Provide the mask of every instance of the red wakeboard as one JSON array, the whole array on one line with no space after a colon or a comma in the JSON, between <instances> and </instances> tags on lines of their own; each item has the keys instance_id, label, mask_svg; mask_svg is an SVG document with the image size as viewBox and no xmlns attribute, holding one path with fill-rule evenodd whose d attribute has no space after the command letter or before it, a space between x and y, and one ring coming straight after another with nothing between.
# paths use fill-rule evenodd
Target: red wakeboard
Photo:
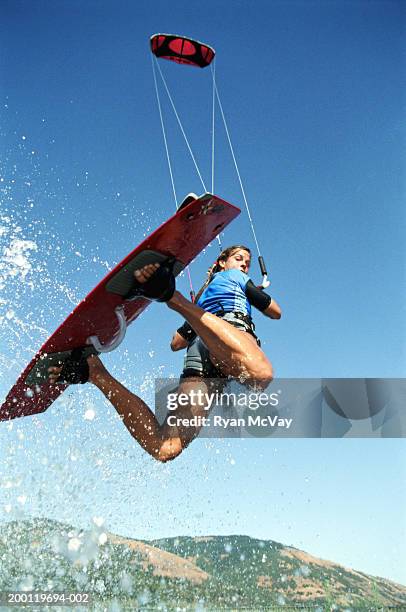
<instances>
[{"instance_id":1,"label":"red wakeboard","mask_svg":"<svg viewBox=\"0 0 406 612\"><path fill-rule=\"evenodd\" d=\"M48 367L66 359L74 348L88 346L88 354L100 352L89 341L90 336L95 338L104 351L113 350L121 341L126 327L136 319L151 302L145 298L139 297L130 301L124 298L131 287L134 270L151 261L151 251L153 257L160 254L163 260L170 256L176 259L174 270L176 276L241 212L238 208L211 194L206 194L188 202L138 246L104 278L74 310L45 343L22 373L8 394L0 410L0 421L36 414L45 411L68 386L67 384L50 385L48 381Z\"/></svg>"}]
</instances>

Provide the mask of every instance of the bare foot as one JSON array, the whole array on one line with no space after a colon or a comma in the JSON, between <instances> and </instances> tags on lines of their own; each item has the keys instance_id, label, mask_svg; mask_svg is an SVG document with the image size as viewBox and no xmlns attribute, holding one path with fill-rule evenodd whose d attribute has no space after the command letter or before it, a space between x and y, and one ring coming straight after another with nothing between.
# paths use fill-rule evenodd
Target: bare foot
<instances>
[{"instance_id":1,"label":"bare foot","mask_svg":"<svg viewBox=\"0 0 406 612\"><path fill-rule=\"evenodd\" d=\"M61 372L62 368L62 366L58 367L54 366L49 368L48 369L49 376L48 379L51 384L55 384L57 381Z\"/></svg>"},{"instance_id":2,"label":"bare foot","mask_svg":"<svg viewBox=\"0 0 406 612\"><path fill-rule=\"evenodd\" d=\"M139 269L135 270L134 275L136 279L139 283L145 283L154 273L160 266L160 264L158 263L151 263L153 264L148 264Z\"/></svg>"},{"instance_id":3,"label":"bare foot","mask_svg":"<svg viewBox=\"0 0 406 612\"><path fill-rule=\"evenodd\" d=\"M97 355L91 355L87 358L87 362L89 367L89 377L88 381L94 384L98 381L106 376L110 376L107 370ZM62 365L60 366L55 366L48 368L49 376L49 382L53 384L57 383L57 379L58 379L62 370Z\"/></svg>"},{"instance_id":4,"label":"bare foot","mask_svg":"<svg viewBox=\"0 0 406 612\"><path fill-rule=\"evenodd\" d=\"M137 281L141 284L147 282L160 266L160 263L156 262L156 263L147 264L141 268L134 271L134 275ZM184 297L175 289L173 296L169 300L164 302L171 308L173 303L177 302L177 296Z\"/></svg>"}]
</instances>

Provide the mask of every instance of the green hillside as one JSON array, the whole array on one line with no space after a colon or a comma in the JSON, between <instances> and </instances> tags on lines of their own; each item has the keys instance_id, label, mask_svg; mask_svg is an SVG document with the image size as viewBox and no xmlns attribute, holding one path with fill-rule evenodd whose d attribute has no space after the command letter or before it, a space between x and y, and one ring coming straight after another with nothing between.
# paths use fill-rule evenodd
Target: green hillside
<instances>
[{"instance_id":1,"label":"green hillside","mask_svg":"<svg viewBox=\"0 0 406 612\"><path fill-rule=\"evenodd\" d=\"M85 531L47 519L0 524L0 591L53 591L88 592L93 595L92 609L143 610L288 610L293 607L306 609L359 610L406 609L406 588L384 579L372 577L311 556L304 552L273 541L263 541L245 536L178 537L147 542L114 535L105 531L101 525Z\"/></svg>"}]
</instances>

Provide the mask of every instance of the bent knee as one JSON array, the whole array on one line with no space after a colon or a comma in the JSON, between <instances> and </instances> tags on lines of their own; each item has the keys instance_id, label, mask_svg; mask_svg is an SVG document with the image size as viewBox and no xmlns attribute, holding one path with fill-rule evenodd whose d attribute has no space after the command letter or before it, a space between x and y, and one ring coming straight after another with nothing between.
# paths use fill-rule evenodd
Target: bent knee
<instances>
[{"instance_id":1,"label":"bent knee","mask_svg":"<svg viewBox=\"0 0 406 612\"><path fill-rule=\"evenodd\" d=\"M274 375L272 366L269 362L265 364L255 372L255 374L253 377L253 383L257 386L264 390L266 389L269 384L273 381Z\"/></svg>"},{"instance_id":2,"label":"bent knee","mask_svg":"<svg viewBox=\"0 0 406 612\"><path fill-rule=\"evenodd\" d=\"M163 441L155 457L159 462L165 463L174 459L179 456L183 449L182 444L180 438L170 438L170 439Z\"/></svg>"}]
</instances>

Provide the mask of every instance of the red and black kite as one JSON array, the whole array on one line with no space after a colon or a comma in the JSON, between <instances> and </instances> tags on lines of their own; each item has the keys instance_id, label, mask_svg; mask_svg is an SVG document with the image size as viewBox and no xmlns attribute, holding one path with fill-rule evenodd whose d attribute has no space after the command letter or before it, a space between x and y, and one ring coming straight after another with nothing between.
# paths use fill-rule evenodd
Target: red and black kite
<instances>
[{"instance_id":1,"label":"red and black kite","mask_svg":"<svg viewBox=\"0 0 406 612\"><path fill-rule=\"evenodd\" d=\"M167 34L156 34L151 37L151 50L156 57L173 61L180 64L186 64L203 68L209 65L214 58L215 52L213 48L206 44L186 37Z\"/></svg>"}]
</instances>

